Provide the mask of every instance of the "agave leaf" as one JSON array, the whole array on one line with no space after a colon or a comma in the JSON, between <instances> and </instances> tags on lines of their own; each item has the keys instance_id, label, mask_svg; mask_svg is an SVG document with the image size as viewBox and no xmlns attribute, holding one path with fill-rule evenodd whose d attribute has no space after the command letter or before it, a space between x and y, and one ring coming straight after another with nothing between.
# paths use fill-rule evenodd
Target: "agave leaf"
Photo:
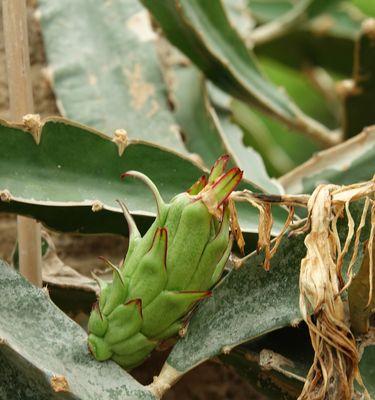
<instances>
[{"instance_id":1,"label":"agave leaf","mask_svg":"<svg viewBox=\"0 0 375 400\"><path fill-rule=\"evenodd\" d=\"M288 125L296 129L304 129L311 128L311 132L327 144L335 141L326 127L304 115L285 93L281 91L263 76L252 53L248 51L245 45L229 22L224 9L220 0L214 0L209 2L180 0L142 0L143 4L148 8L163 29L168 39L197 65L209 79L222 89L237 98L254 105L266 112L280 119Z\"/></svg>"},{"instance_id":2,"label":"agave leaf","mask_svg":"<svg viewBox=\"0 0 375 400\"><path fill-rule=\"evenodd\" d=\"M305 163L283 176L279 180L287 193L311 193L319 183L349 184L361 181L365 181L372 178L375 170L375 128L371 127L355 137L327 150L318 153Z\"/></svg>"},{"instance_id":3,"label":"agave leaf","mask_svg":"<svg viewBox=\"0 0 375 400\"><path fill-rule=\"evenodd\" d=\"M240 127L232 122L229 114L222 112L218 112L218 116L223 137L229 150L229 153L235 162L244 172L245 178L249 179L265 192L275 194L283 193L284 191L282 187L277 180L269 176L262 158L260 154L253 148L244 144L244 133Z\"/></svg>"},{"instance_id":4,"label":"agave leaf","mask_svg":"<svg viewBox=\"0 0 375 400\"><path fill-rule=\"evenodd\" d=\"M180 126L186 138L186 145L189 151L200 156L205 165L210 166L223 154L228 152L223 142L215 119L214 112L204 91L204 77L193 67L179 67L175 66L172 71L174 84L174 89L173 94L175 99L176 115L176 119Z\"/></svg>"},{"instance_id":5,"label":"agave leaf","mask_svg":"<svg viewBox=\"0 0 375 400\"><path fill-rule=\"evenodd\" d=\"M290 131L281 123L237 100L233 100L229 105L234 121L240 125L245 131L245 143L255 148L263 157L269 171L273 174L278 176L286 172L310 158L319 148L313 140L301 134L297 135ZM338 126L338 112L341 108L341 103L334 93L334 84L332 81L329 90L330 96L329 102L325 97L310 80L308 76L314 76L315 71L311 68L308 73L296 70L273 59L261 57L260 62L262 67L269 78L276 84L283 87L304 112L333 129Z\"/></svg>"},{"instance_id":6,"label":"agave leaf","mask_svg":"<svg viewBox=\"0 0 375 400\"><path fill-rule=\"evenodd\" d=\"M280 193L283 189L268 176L261 156L253 149L245 146L242 141L243 133L239 127L231 122L222 112L215 110L210 102L204 77L193 67L174 68L175 79L176 117L186 137L186 144L189 150L200 155L207 165L211 165L223 152L229 154L233 163L243 170L245 179L249 179L263 191L270 193Z\"/></svg>"},{"instance_id":7,"label":"agave leaf","mask_svg":"<svg viewBox=\"0 0 375 400\"><path fill-rule=\"evenodd\" d=\"M163 197L169 199L186 190L206 171L190 159L167 149L142 141L130 141L120 157L118 153L119 147L103 134L72 122L59 118L49 118L43 122L36 135L40 137L40 144L36 144L32 135L20 126L13 126L4 121L0 121L0 178L0 211L17 213L34 217L53 229L66 232L127 234L127 225L124 220L121 209L116 202L117 198L125 202L133 215L141 231L145 232L154 219L156 210L155 201L143 184L131 178L122 183L120 176L124 171L135 170L142 172L151 178L159 188ZM239 209L241 227L245 233L257 232L258 216L256 209L242 205ZM275 218L275 233L281 229L286 213L279 208ZM247 188L256 192L260 189L248 182L244 182L240 188Z\"/></svg>"},{"instance_id":8,"label":"agave leaf","mask_svg":"<svg viewBox=\"0 0 375 400\"><path fill-rule=\"evenodd\" d=\"M81 399L90 400L143 399L151 400L155 398L151 393L115 364L111 362L99 363L90 355L86 344L87 336L83 329L70 319L52 303L45 291L35 288L13 269L0 261L0 285L2 296L0 311L2 323L0 329L0 382L7 382L1 385L0 392L3 398L14 398L16 393L19 398L40 399Z\"/></svg>"},{"instance_id":9,"label":"agave leaf","mask_svg":"<svg viewBox=\"0 0 375 400\"><path fill-rule=\"evenodd\" d=\"M125 129L130 138L148 140L184 153L186 151L167 101L166 91L155 47L156 36L152 29L148 14L137 0L123 0L112 2L104 2L100 0L69 0L64 2L57 0L38 0L43 36L49 65L48 70L62 115L100 130L111 137L118 128Z\"/></svg>"}]
</instances>

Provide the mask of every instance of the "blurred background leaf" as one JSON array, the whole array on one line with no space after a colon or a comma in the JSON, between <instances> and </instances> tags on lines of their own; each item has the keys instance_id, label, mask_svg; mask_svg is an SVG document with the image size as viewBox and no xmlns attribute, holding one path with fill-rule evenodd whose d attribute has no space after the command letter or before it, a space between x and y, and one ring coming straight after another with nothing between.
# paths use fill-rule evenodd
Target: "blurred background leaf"
<instances>
[{"instance_id":1,"label":"blurred background leaf","mask_svg":"<svg viewBox=\"0 0 375 400\"><path fill-rule=\"evenodd\" d=\"M112 137L116 129L125 129L130 138L146 140L186 153L178 128L168 104L166 85L163 80L155 45L156 35L153 31L147 11L135 0L122 0L110 3L94 0L38 0L42 27L48 62L48 72L57 96L59 109L64 116L102 131Z\"/></svg>"}]
</instances>

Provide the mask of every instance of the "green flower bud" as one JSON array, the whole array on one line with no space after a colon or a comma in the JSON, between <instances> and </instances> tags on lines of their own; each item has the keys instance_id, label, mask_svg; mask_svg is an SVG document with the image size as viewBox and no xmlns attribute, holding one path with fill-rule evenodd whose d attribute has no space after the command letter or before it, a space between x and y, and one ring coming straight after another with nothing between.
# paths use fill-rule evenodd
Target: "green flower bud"
<instances>
[{"instance_id":1,"label":"green flower bud","mask_svg":"<svg viewBox=\"0 0 375 400\"><path fill-rule=\"evenodd\" d=\"M225 172L229 156L223 156L217 160L208 177L203 176L185 192L174 197L169 204L164 203L156 187L148 177L136 171L128 172L121 177L136 177L148 185L154 194L158 212L155 221L142 238L126 206L120 203L129 227L129 246L127 255L120 269L106 261L114 270L112 284L102 284L99 299L92 311L89 322L89 348L96 359L102 361L110 358L125 368L130 369L142 363L152 350L164 341L178 334L180 330L186 326L189 315L197 303L211 294L210 290L220 279L232 247L232 239L230 235L230 215L226 200L241 180L243 174L237 167Z\"/></svg>"}]
</instances>

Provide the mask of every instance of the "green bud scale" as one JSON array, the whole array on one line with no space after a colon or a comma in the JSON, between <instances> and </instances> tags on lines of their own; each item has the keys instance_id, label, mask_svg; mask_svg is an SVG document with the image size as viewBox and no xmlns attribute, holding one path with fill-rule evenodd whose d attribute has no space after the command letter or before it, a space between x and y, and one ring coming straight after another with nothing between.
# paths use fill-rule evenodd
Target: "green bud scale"
<instances>
[{"instance_id":1,"label":"green bud scale","mask_svg":"<svg viewBox=\"0 0 375 400\"><path fill-rule=\"evenodd\" d=\"M191 311L198 302L211 294L210 290L220 279L231 250L230 219L228 203L228 197L242 179L242 173L237 167L225 172L229 156L221 156L212 168L208 180L204 175L187 191L174 197L168 205L164 202L152 181L144 175L135 171L126 172L122 177L132 176L143 180L153 192L156 200L158 212L155 221L142 238L127 208L121 204L126 219L129 226L129 247L125 260L119 268L106 261L113 269L113 281L109 283L100 282L101 290L98 301L94 306L90 316L88 346L95 358L100 361L111 359L126 369L130 369L142 363L152 350L163 342L177 335L186 324Z\"/></svg>"}]
</instances>

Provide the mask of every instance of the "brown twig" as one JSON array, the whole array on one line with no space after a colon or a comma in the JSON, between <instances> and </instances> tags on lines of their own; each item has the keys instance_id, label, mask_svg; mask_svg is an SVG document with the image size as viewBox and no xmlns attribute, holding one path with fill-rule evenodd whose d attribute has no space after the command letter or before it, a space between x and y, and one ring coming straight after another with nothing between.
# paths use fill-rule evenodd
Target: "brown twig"
<instances>
[{"instance_id":1,"label":"brown twig","mask_svg":"<svg viewBox=\"0 0 375 400\"><path fill-rule=\"evenodd\" d=\"M33 101L30 71L29 51L27 29L27 12L25 0L3 0L3 16L5 47L8 76L9 95L10 103L10 113L11 119L15 122L22 122L23 115L33 113ZM17 225L19 252L19 257L20 273L37 286L42 286L42 277L41 272L42 268L40 224L29 218L19 216L17 220Z\"/></svg>"}]
</instances>

